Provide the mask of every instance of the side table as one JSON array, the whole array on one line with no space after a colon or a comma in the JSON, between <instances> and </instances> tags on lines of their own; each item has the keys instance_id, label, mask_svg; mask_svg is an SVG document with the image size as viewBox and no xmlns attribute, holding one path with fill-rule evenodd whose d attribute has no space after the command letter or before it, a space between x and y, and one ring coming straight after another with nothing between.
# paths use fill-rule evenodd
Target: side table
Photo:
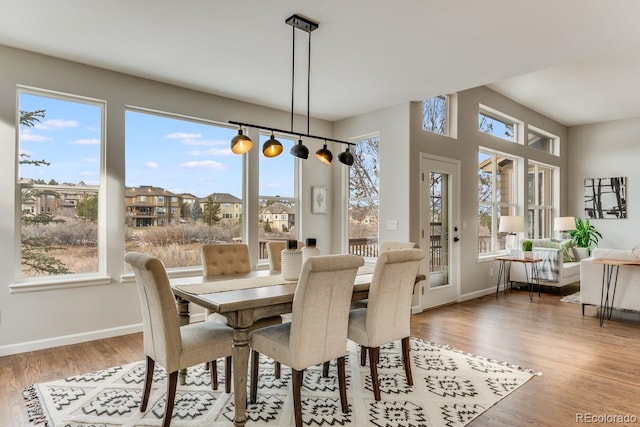
<instances>
[{"instance_id":1,"label":"side table","mask_svg":"<svg viewBox=\"0 0 640 427\"><path fill-rule=\"evenodd\" d=\"M538 295L541 296L541 293L539 279L538 268L537 264L543 261L542 259L527 257L497 257L495 260L499 262L499 269L496 290L496 297L498 297L500 285L504 283L504 291L506 292L509 281L509 275L512 262L513 263L523 263L528 287L530 301L533 301L534 286L533 279L538 288ZM526 267L529 266L529 271Z\"/></svg>"}]
</instances>

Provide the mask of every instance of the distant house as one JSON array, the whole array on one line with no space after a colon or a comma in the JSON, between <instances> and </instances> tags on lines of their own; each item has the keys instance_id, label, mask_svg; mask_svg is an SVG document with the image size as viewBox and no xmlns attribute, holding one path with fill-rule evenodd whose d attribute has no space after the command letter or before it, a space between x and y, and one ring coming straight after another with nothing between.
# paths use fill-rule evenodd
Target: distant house
<instances>
[{"instance_id":1,"label":"distant house","mask_svg":"<svg viewBox=\"0 0 640 427\"><path fill-rule=\"evenodd\" d=\"M77 184L70 183L58 184L47 184L39 183L32 179L28 179L22 178L19 183L22 193L21 211L33 214L47 213L52 215L72 217L76 215L76 209L78 201L91 197L97 196L98 192L98 186L87 185L82 181Z\"/></svg>"},{"instance_id":2,"label":"distant house","mask_svg":"<svg viewBox=\"0 0 640 427\"><path fill-rule=\"evenodd\" d=\"M211 194L200 199L199 200L202 206L210 196L213 200L213 201L220 204L220 215L222 219L235 219L239 220L241 218L242 210L242 200L228 193L211 193Z\"/></svg>"},{"instance_id":3,"label":"distant house","mask_svg":"<svg viewBox=\"0 0 640 427\"><path fill-rule=\"evenodd\" d=\"M127 221L127 225L137 227L156 226L160 226L179 223L182 217L181 206L181 196L159 187L149 186L141 186L139 187L130 187L125 190L125 206Z\"/></svg>"},{"instance_id":4,"label":"distant house","mask_svg":"<svg viewBox=\"0 0 640 427\"><path fill-rule=\"evenodd\" d=\"M294 208L279 202L277 202L270 205L266 206L260 211L259 218L260 223L264 226L268 223L270 226L272 231L277 231L286 232L295 226L295 215Z\"/></svg>"}]
</instances>

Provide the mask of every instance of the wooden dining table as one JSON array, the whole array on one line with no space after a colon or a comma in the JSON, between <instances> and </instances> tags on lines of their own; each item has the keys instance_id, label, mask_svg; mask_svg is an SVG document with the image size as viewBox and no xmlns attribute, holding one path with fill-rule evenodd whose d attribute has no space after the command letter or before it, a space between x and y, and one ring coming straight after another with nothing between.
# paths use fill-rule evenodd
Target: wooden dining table
<instances>
[{"instance_id":1,"label":"wooden dining table","mask_svg":"<svg viewBox=\"0 0 640 427\"><path fill-rule=\"evenodd\" d=\"M297 282L285 280L278 272L273 273L268 270L260 270L240 274L206 277L201 276L170 279L171 285L177 304L182 326L190 323L189 303L194 303L211 311L224 315L233 329L232 363L235 412L234 419L234 426L245 426L246 420L247 386L250 349L248 343L249 328L260 319L291 312L294 294ZM352 300L367 299L372 277L373 266L362 266L355 279ZM186 373L181 371L179 383L184 384ZM425 275L417 275L416 283L424 279Z\"/></svg>"}]
</instances>

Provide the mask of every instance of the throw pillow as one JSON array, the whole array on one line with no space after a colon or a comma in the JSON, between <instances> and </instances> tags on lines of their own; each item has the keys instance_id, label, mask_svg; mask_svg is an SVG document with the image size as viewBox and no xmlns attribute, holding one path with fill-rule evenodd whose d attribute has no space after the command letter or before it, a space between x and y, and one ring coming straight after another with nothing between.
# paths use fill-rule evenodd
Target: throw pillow
<instances>
[{"instance_id":1,"label":"throw pillow","mask_svg":"<svg viewBox=\"0 0 640 427\"><path fill-rule=\"evenodd\" d=\"M558 249L560 249L563 257L563 262L576 262L576 259L573 253L572 246L573 248L573 240L564 240L562 241L552 240L548 242L547 247Z\"/></svg>"}]
</instances>

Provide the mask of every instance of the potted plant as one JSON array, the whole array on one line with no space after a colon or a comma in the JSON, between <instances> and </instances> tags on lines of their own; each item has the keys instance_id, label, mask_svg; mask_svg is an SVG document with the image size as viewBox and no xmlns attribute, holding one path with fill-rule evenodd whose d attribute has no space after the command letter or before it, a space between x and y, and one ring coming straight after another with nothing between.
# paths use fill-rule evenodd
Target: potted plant
<instances>
[{"instance_id":1,"label":"potted plant","mask_svg":"<svg viewBox=\"0 0 640 427\"><path fill-rule=\"evenodd\" d=\"M521 244L524 258L531 258L532 256L532 250L533 244L532 240L526 239L524 240L523 240Z\"/></svg>"},{"instance_id":2,"label":"potted plant","mask_svg":"<svg viewBox=\"0 0 640 427\"><path fill-rule=\"evenodd\" d=\"M582 220L582 219L576 216L576 227L574 230L570 230L569 233L577 248L585 248L588 252L590 254L592 250L596 247L599 241L602 237L601 233L590 223L589 219Z\"/></svg>"}]
</instances>

